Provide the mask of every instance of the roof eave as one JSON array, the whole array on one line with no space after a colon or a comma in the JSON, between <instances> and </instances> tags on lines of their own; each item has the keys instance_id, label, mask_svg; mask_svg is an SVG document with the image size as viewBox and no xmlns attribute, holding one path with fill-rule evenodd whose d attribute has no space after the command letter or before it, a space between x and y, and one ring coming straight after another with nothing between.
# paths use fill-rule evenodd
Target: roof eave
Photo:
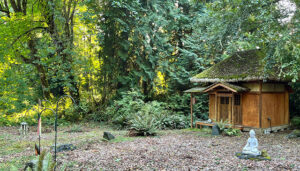
<instances>
[{"instance_id":1,"label":"roof eave","mask_svg":"<svg viewBox=\"0 0 300 171\"><path fill-rule=\"evenodd\" d=\"M286 82L290 82L290 80L281 79L275 78L256 77L237 78L233 79L229 79L215 78L196 78L192 77L194 78L190 78L190 82L195 83L208 83L225 82L239 82L246 81L244 82L253 81L273 81Z\"/></svg>"}]
</instances>

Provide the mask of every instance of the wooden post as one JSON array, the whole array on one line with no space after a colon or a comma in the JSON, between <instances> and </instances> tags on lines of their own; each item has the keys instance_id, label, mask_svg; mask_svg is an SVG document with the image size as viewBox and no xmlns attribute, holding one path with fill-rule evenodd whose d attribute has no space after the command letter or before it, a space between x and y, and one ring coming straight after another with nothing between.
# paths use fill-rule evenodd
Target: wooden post
<instances>
[{"instance_id":1,"label":"wooden post","mask_svg":"<svg viewBox=\"0 0 300 171\"><path fill-rule=\"evenodd\" d=\"M191 98L190 105L191 119L191 128L193 128L193 93L191 93Z\"/></svg>"},{"instance_id":2,"label":"wooden post","mask_svg":"<svg viewBox=\"0 0 300 171\"><path fill-rule=\"evenodd\" d=\"M235 117L234 114L235 116L234 109L234 93L232 93L232 95L231 102L232 100L231 107L231 123L234 127L235 122L234 124Z\"/></svg>"},{"instance_id":3,"label":"wooden post","mask_svg":"<svg viewBox=\"0 0 300 171\"><path fill-rule=\"evenodd\" d=\"M215 119L217 123L219 121L218 110L218 100L217 91L215 94Z\"/></svg>"},{"instance_id":4,"label":"wooden post","mask_svg":"<svg viewBox=\"0 0 300 171\"><path fill-rule=\"evenodd\" d=\"M262 128L262 81L260 81L259 84L259 128Z\"/></svg>"}]
</instances>

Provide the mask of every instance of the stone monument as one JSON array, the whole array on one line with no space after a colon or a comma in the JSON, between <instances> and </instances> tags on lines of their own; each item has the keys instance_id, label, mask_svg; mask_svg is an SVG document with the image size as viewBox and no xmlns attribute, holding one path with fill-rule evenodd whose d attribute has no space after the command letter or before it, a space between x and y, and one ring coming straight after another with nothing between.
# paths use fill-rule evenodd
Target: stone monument
<instances>
[{"instance_id":1,"label":"stone monument","mask_svg":"<svg viewBox=\"0 0 300 171\"><path fill-rule=\"evenodd\" d=\"M240 153L241 152L236 153L236 156L241 159L245 159L258 160L271 160L270 155L269 157L267 153L264 149L263 152L262 152L258 150L258 141L256 137L255 136L255 132L254 130L250 130L250 136L247 141L247 143L244 147L242 152Z\"/></svg>"},{"instance_id":2,"label":"stone monument","mask_svg":"<svg viewBox=\"0 0 300 171\"><path fill-rule=\"evenodd\" d=\"M247 141L247 143L243 149L242 153L244 154L248 154L256 156L261 155L261 153L258 149L258 141L255 136L255 132L254 130L250 130L250 136Z\"/></svg>"}]
</instances>

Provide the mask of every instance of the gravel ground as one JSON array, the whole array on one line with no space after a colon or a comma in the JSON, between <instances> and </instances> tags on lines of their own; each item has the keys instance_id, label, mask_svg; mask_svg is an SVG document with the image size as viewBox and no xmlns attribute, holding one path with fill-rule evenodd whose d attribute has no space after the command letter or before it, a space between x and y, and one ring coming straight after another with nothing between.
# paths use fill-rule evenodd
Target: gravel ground
<instances>
[{"instance_id":1,"label":"gravel ground","mask_svg":"<svg viewBox=\"0 0 300 171\"><path fill-rule=\"evenodd\" d=\"M272 161L262 161L242 160L235 157L235 153L241 151L249 136L246 132L237 137L218 136L216 137L204 132L185 130L160 131L157 137L145 137L131 138L126 136L127 131L117 131L110 128L101 126L91 127L88 125L83 125L83 132L70 133L66 132L71 127L60 128L58 143L71 143L77 146L77 150L58 153L58 161L59 167L66 165L68 170L162 170L300 170L300 139L285 139L286 135L292 131L288 131L266 135L257 135L260 150L265 149L271 157ZM16 128L9 127L0 129L0 171L4 170L12 164L21 168L33 157L34 151L33 147L37 140L36 132L33 130L30 134L23 138L19 136ZM54 132L42 134L42 143L44 149L48 149L53 144ZM117 140L112 142L101 142L103 131L109 131L115 135Z\"/></svg>"},{"instance_id":2,"label":"gravel ground","mask_svg":"<svg viewBox=\"0 0 300 171\"><path fill-rule=\"evenodd\" d=\"M175 131L171 131L163 135L156 137L139 138L132 141L113 143L104 142L88 143L83 146L79 149L61 154L60 159L62 163L73 161L74 165L69 167L70 170L160 170L300 170L300 139L286 139L287 132L277 133L273 133L269 135L257 135L260 150L265 149L271 157L272 161L262 161L242 160L237 158L234 154L241 151L246 142L248 137L248 133L244 133L238 137L225 137L223 136L213 137L200 132Z\"/></svg>"}]
</instances>

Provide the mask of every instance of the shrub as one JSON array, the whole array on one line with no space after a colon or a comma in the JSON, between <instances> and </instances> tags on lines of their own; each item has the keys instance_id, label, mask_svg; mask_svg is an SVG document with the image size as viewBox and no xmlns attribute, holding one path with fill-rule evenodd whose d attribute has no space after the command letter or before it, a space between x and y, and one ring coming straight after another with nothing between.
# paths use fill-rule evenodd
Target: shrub
<instances>
[{"instance_id":1,"label":"shrub","mask_svg":"<svg viewBox=\"0 0 300 171\"><path fill-rule=\"evenodd\" d=\"M294 117L291 119L291 123L292 127L300 129L300 117Z\"/></svg>"},{"instance_id":2,"label":"shrub","mask_svg":"<svg viewBox=\"0 0 300 171\"><path fill-rule=\"evenodd\" d=\"M235 129L230 127L231 128L225 129L224 130L224 134L228 136L238 136L242 133L241 132L239 129Z\"/></svg>"},{"instance_id":3,"label":"shrub","mask_svg":"<svg viewBox=\"0 0 300 171\"><path fill-rule=\"evenodd\" d=\"M160 122L161 126L159 126L163 129L169 128L172 129L183 129L189 127L190 122L190 118L186 116L182 115L174 114L176 115L171 115L167 116L161 121Z\"/></svg>"},{"instance_id":4,"label":"shrub","mask_svg":"<svg viewBox=\"0 0 300 171\"><path fill-rule=\"evenodd\" d=\"M221 132L223 132L226 128L227 127L231 128L233 126L231 125L230 125L228 120L223 121L222 119L218 122L215 121L215 122L220 129Z\"/></svg>"},{"instance_id":5,"label":"shrub","mask_svg":"<svg viewBox=\"0 0 300 171\"><path fill-rule=\"evenodd\" d=\"M134 132L135 135L140 136L144 136L155 135L157 130L156 121L155 117L149 113L138 112L130 121L131 125L130 130ZM131 135L133 134L132 132Z\"/></svg>"},{"instance_id":6,"label":"shrub","mask_svg":"<svg viewBox=\"0 0 300 171\"><path fill-rule=\"evenodd\" d=\"M129 121L135 113L136 114L145 104L143 100L144 97L138 92L133 90L125 93L122 93L122 97L120 100L116 100L113 105L107 108L105 114L106 112L106 116L103 118L107 120L107 121L111 122L116 126L122 128L128 127L129 125Z\"/></svg>"},{"instance_id":7,"label":"shrub","mask_svg":"<svg viewBox=\"0 0 300 171\"><path fill-rule=\"evenodd\" d=\"M190 94L186 93L182 95L180 94L178 94L170 95L166 101L167 107L171 110L178 115L184 115L186 116L190 114ZM196 100L196 102L194 106L193 107L193 112L195 116L195 118L198 118L203 120L207 120L208 118L208 96L204 94L200 95L197 95L195 96Z\"/></svg>"}]
</instances>

